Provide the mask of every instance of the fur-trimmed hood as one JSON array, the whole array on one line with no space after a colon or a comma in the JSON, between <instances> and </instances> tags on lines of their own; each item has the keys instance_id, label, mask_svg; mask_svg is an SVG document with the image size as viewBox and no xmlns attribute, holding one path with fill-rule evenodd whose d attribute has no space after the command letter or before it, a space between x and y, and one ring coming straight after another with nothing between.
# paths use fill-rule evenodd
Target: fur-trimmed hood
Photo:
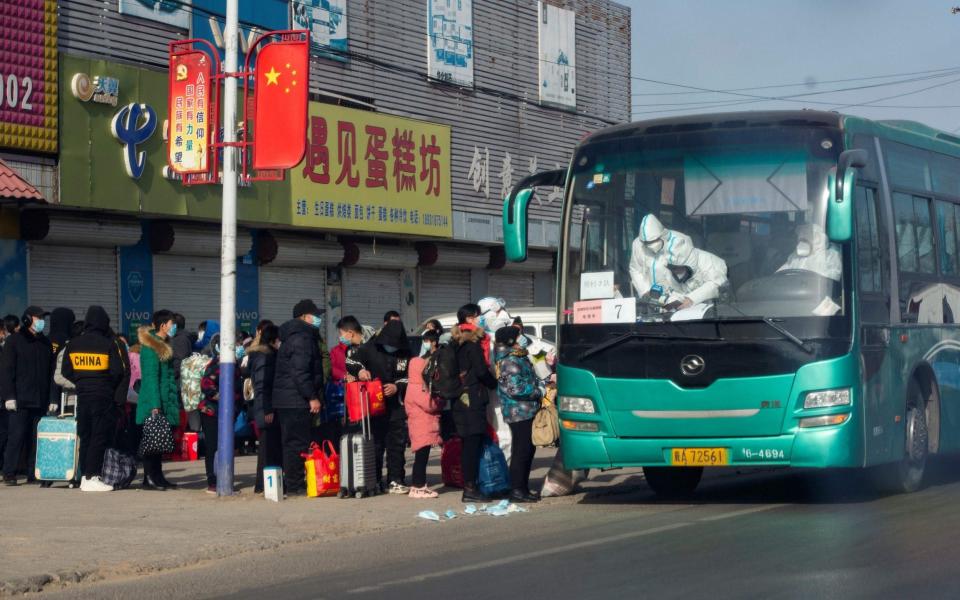
<instances>
[{"instance_id":1,"label":"fur-trimmed hood","mask_svg":"<svg viewBox=\"0 0 960 600\"><path fill-rule=\"evenodd\" d=\"M173 353L171 345L157 336L152 328L148 326L141 326L138 330L138 339L141 345L148 347L156 353L161 362L166 362L172 359Z\"/></svg>"},{"instance_id":2,"label":"fur-trimmed hood","mask_svg":"<svg viewBox=\"0 0 960 600\"><path fill-rule=\"evenodd\" d=\"M248 355L252 353L259 353L270 354L275 352L271 346L259 343L253 344L247 347L246 352Z\"/></svg>"},{"instance_id":3,"label":"fur-trimmed hood","mask_svg":"<svg viewBox=\"0 0 960 600\"><path fill-rule=\"evenodd\" d=\"M471 342L480 343L486 336L486 332L482 329L478 327L468 327L464 328L460 325L456 325L451 330L451 334L454 340L459 344L467 342Z\"/></svg>"}]
</instances>

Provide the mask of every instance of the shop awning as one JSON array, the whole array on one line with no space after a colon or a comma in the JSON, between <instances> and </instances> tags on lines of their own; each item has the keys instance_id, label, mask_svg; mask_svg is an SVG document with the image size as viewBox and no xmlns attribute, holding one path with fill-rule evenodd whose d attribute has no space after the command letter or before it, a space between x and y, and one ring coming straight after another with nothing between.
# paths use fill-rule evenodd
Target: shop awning
<instances>
[{"instance_id":1,"label":"shop awning","mask_svg":"<svg viewBox=\"0 0 960 600\"><path fill-rule=\"evenodd\" d=\"M46 202L41 193L31 184L24 179L13 169L7 165L4 161L0 160L0 202Z\"/></svg>"}]
</instances>

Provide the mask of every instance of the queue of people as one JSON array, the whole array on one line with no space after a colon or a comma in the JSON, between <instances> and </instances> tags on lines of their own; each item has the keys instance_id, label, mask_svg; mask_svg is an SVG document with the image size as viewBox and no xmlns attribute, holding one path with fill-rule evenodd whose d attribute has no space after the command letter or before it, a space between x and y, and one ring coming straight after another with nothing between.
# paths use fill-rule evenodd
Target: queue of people
<instances>
[{"instance_id":1,"label":"queue of people","mask_svg":"<svg viewBox=\"0 0 960 600\"><path fill-rule=\"evenodd\" d=\"M539 499L528 488L534 450L530 425L550 380L537 372L525 349L529 340L498 298L460 307L456 326L447 332L438 321L428 322L417 353L398 312L389 310L376 331L348 314L337 322L338 341L330 350L320 334L324 311L307 298L294 305L290 320L280 325L262 320L253 335L238 335L234 406L239 424L249 428L257 444L257 494L263 491L263 468L282 465L286 496L306 494L304 458L312 443L333 442L360 426L349 421L343 406L346 387L355 382L379 381L386 409L369 420L380 491L419 499L436 498L426 474L430 452L455 436L462 441L463 502L488 500L477 485L482 449L487 439L497 439L510 459L511 501L528 503ZM197 431L204 447L207 492L216 493L215 453L218 440L218 413L225 399L220 397L220 326L215 320L204 321L194 337L187 331L184 316L163 309L154 313L150 324L139 328L134 345L113 331L105 309L92 305L81 322L67 309L28 308L21 318L6 317L0 335L0 452L5 485L18 485L18 472L26 471L28 483L32 482L37 425L43 415L58 412L68 396L76 408L80 460L75 485L85 492L112 491L103 476L105 452L125 435L142 451L143 435L152 435L151 421L161 416L170 427ZM142 489L161 491L178 487L165 476L161 454L142 455ZM408 485L406 455L408 446L414 457ZM44 333L48 317L51 321L49 339Z\"/></svg>"}]
</instances>

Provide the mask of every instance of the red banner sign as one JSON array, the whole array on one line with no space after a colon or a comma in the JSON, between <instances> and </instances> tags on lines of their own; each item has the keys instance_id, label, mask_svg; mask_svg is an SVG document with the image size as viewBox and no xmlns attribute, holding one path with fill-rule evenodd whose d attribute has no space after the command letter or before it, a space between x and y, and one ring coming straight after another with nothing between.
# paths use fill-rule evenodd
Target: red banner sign
<instances>
[{"instance_id":1,"label":"red banner sign","mask_svg":"<svg viewBox=\"0 0 960 600\"><path fill-rule=\"evenodd\" d=\"M254 102L253 135L253 170L272 170L289 169L300 163L305 153L309 78L309 43L305 37L294 41L284 40L267 44L261 48L256 60Z\"/></svg>"},{"instance_id":2,"label":"red banner sign","mask_svg":"<svg viewBox=\"0 0 960 600\"><path fill-rule=\"evenodd\" d=\"M168 164L173 171L179 174L207 173L210 165L212 146L217 126L216 103L212 59L202 51L188 51L170 55L168 108L169 112L168 151Z\"/></svg>"}]
</instances>

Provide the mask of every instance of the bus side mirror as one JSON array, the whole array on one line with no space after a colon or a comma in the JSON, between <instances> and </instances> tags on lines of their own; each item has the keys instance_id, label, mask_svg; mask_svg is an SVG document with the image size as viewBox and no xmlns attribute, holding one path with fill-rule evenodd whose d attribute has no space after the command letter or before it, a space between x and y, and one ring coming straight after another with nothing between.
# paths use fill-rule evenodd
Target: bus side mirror
<instances>
[{"instance_id":1,"label":"bus side mirror","mask_svg":"<svg viewBox=\"0 0 960 600\"><path fill-rule=\"evenodd\" d=\"M848 241L853 237L853 203L855 187L856 169L863 168L867 165L868 156L865 150L859 149L845 150L839 157L836 173L828 176L828 185L829 195L827 211L827 235L831 241L840 243Z\"/></svg>"},{"instance_id":2,"label":"bus side mirror","mask_svg":"<svg viewBox=\"0 0 960 600\"><path fill-rule=\"evenodd\" d=\"M504 200L503 213L503 231L505 255L510 262L523 262L527 259L528 207L535 188L541 186L563 187L567 173L563 170L554 170L535 174L527 177L519 182L512 190L508 198Z\"/></svg>"}]
</instances>

